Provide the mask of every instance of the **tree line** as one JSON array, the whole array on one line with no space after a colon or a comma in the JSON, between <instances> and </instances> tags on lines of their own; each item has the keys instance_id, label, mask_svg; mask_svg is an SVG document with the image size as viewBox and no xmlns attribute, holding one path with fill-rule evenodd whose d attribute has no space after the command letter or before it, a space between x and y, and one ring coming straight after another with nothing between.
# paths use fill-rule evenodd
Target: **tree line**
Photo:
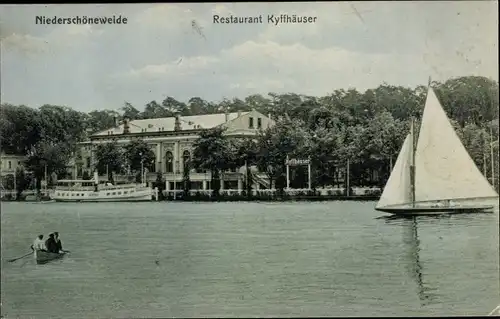
<instances>
[{"instance_id":1,"label":"tree line","mask_svg":"<svg viewBox=\"0 0 500 319\"><path fill-rule=\"evenodd\" d=\"M428 86L419 86L412 88L383 84L378 87L361 92L355 89L337 90L326 96L318 97L292 93L280 94L270 93L266 96L255 94L242 99L225 99L217 103L206 101L199 97L191 98L186 104L169 96L160 103L153 101L147 103L142 111L127 102L118 110L97 110L86 113L76 111L66 106L44 105L38 108L2 104L0 124L2 150L7 153L27 155L27 168L40 181L46 170L50 174L64 175L66 166L71 158L78 157L76 143L86 138L91 133L112 127L125 118L133 120L174 116L178 114L182 116L255 110L265 115L270 114L277 124L273 127L260 131L256 138L233 140L225 136L220 128L204 131L196 142L191 162L185 164L195 168L213 171L213 188L217 188L219 177L224 171L246 163L257 166L261 172L265 172L275 187L280 188L283 184L286 156L311 159L313 188L334 184L337 170L344 169L349 159L352 185L364 185L375 184L383 186L408 131L410 118L421 116ZM491 173L490 140L498 140L498 82L483 77L467 76L431 84L464 144L479 168L489 177ZM121 150L111 144L100 146L96 153L98 171L117 172L129 171L137 172L141 164L152 165L152 152L144 142L138 141ZM306 168L298 167L293 170L292 186L302 186L307 178ZM498 141L495 145L495 174L498 182Z\"/></svg>"}]
</instances>

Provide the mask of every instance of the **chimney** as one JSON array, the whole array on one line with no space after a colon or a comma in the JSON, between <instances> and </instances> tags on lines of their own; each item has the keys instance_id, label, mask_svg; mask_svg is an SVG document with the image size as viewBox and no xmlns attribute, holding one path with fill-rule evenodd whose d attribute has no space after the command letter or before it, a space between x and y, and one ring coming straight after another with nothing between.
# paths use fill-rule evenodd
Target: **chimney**
<instances>
[{"instance_id":1,"label":"chimney","mask_svg":"<svg viewBox=\"0 0 500 319\"><path fill-rule=\"evenodd\" d=\"M180 116L177 114L175 117L174 131L178 131L181 130Z\"/></svg>"},{"instance_id":2,"label":"chimney","mask_svg":"<svg viewBox=\"0 0 500 319\"><path fill-rule=\"evenodd\" d=\"M237 115L237 117L241 117L241 110L238 110Z\"/></svg>"},{"instance_id":3,"label":"chimney","mask_svg":"<svg viewBox=\"0 0 500 319\"><path fill-rule=\"evenodd\" d=\"M129 120L126 116L123 121L124 126L123 129L123 134L129 134L130 132Z\"/></svg>"},{"instance_id":4,"label":"chimney","mask_svg":"<svg viewBox=\"0 0 500 319\"><path fill-rule=\"evenodd\" d=\"M226 109L225 114L225 122L227 123L229 120L229 113Z\"/></svg>"},{"instance_id":5,"label":"chimney","mask_svg":"<svg viewBox=\"0 0 500 319\"><path fill-rule=\"evenodd\" d=\"M115 116L113 117L114 121L114 127L117 127L118 125L117 117Z\"/></svg>"}]
</instances>

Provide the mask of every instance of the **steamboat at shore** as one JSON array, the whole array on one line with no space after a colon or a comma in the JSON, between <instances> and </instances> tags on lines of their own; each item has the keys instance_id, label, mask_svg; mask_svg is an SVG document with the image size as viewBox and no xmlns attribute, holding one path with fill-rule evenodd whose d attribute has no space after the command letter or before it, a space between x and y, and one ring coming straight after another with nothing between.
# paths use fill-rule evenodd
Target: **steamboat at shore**
<instances>
[{"instance_id":1,"label":"steamboat at shore","mask_svg":"<svg viewBox=\"0 0 500 319\"><path fill-rule=\"evenodd\" d=\"M151 201L154 194L151 188L143 184L123 184L115 185L105 182L99 183L97 173L94 173L94 180L59 180L55 189L50 196L53 201L60 202L112 202L131 201L135 202L140 201Z\"/></svg>"}]
</instances>

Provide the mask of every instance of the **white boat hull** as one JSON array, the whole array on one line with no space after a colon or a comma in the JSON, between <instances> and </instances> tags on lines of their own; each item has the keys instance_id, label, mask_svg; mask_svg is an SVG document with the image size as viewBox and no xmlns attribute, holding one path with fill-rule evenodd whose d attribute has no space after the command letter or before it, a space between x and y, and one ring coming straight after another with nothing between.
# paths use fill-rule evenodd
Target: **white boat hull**
<instances>
[{"instance_id":1,"label":"white boat hull","mask_svg":"<svg viewBox=\"0 0 500 319\"><path fill-rule=\"evenodd\" d=\"M129 187L131 188L111 189L105 189L97 191L80 190L57 190L52 193L51 199L57 202L130 202L151 201L153 193L150 188L141 188Z\"/></svg>"}]
</instances>

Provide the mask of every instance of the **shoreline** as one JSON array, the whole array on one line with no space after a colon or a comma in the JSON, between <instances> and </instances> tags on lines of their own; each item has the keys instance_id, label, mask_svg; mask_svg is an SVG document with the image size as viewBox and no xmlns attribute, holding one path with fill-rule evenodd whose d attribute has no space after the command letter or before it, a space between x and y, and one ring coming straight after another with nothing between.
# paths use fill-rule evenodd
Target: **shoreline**
<instances>
[{"instance_id":1,"label":"shoreline","mask_svg":"<svg viewBox=\"0 0 500 319\"><path fill-rule=\"evenodd\" d=\"M249 197L243 196L239 196L199 197L194 196L187 198L174 198L171 196L157 200L162 201L172 202L176 201L181 202L256 202L254 201L263 202L284 202L307 201L375 201L379 199L379 196L330 196L319 196L295 195L297 196L290 195L286 196L255 196Z\"/></svg>"},{"instance_id":2,"label":"shoreline","mask_svg":"<svg viewBox=\"0 0 500 319\"><path fill-rule=\"evenodd\" d=\"M153 197L151 201L144 201L147 202L224 202L295 202L299 201L301 202L336 201L356 201L360 202L373 201L377 201L380 196L370 195L338 196L318 196L296 195L274 196L256 196L248 197L243 195L237 196L224 196L222 195L218 197L206 196L192 196L185 198L178 196L174 199L173 196L164 197L157 200ZM1 198L0 202L48 202L53 201L49 198L44 198L39 200L35 199L26 199L18 200ZM121 201L109 201L111 202L119 202Z\"/></svg>"}]
</instances>

